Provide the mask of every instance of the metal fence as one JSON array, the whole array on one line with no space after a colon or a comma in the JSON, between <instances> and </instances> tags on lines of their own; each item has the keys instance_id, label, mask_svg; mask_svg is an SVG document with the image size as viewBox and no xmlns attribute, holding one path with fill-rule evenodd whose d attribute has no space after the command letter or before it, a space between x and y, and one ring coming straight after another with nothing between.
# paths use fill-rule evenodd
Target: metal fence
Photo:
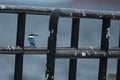
<instances>
[{"instance_id":1,"label":"metal fence","mask_svg":"<svg viewBox=\"0 0 120 80\"><path fill-rule=\"evenodd\" d=\"M111 21L112 19L116 20L120 20L120 12L104 11L77 9L66 9L62 8L58 9L52 8L45 8L29 6L23 6L5 5L0 5L0 12L3 13L7 13L18 14L17 32L16 41L16 47L10 47L9 49L6 47L0 47L0 54L15 54L15 65L14 76L14 80L22 80L23 64L23 58L24 54L46 54L47 56L46 70L45 77L46 75L46 80L54 80L55 60L57 58L66 58L70 59L69 69L68 80L76 80L77 63L77 59L80 58L96 58L100 59L99 62L99 67L98 80L106 80L107 66L107 62L108 58L116 58L118 59L117 74L116 80L119 80L120 78L120 58L119 60L120 54L120 42L118 43L119 45L117 48L109 48L109 42L110 36L109 34ZM46 15L48 15L50 16L49 23L49 31L50 33L48 39L48 47L46 48L43 47L39 48L26 48L24 45L25 28L26 14ZM99 48L78 48L79 30L80 17L81 18L90 18L101 19L102 21L101 43L101 47ZM57 32L59 17L66 17L72 18L72 25L71 42L71 46L69 47L56 47L57 37Z\"/></svg>"}]
</instances>

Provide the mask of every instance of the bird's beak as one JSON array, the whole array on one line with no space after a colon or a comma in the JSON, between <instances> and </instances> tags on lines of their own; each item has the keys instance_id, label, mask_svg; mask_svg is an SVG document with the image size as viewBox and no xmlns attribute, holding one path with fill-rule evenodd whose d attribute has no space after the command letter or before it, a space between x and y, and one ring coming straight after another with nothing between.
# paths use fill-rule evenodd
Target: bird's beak
<instances>
[{"instance_id":1,"label":"bird's beak","mask_svg":"<svg viewBox=\"0 0 120 80\"><path fill-rule=\"evenodd\" d=\"M40 36L38 34L34 34L34 36Z\"/></svg>"}]
</instances>

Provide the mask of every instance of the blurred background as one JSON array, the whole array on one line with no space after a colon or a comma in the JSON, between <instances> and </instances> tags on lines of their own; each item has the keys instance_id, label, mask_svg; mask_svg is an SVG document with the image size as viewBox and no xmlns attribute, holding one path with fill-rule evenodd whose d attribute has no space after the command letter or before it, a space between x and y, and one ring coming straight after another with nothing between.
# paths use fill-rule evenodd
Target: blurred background
<instances>
[{"instance_id":1,"label":"blurred background","mask_svg":"<svg viewBox=\"0 0 120 80\"><path fill-rule=\"evenodd\" d=\"M119 7L120 1L118 0L0 0L0 4L19 5L25 5L43 7L68 8L85 9L114 11L119 11L120 9L120 5ZM85 19L81 18L80 23L79 43L79 47L87 47L85 46L94 47L100 47L102 22L101 20L93 19ZM31 33L35 33L40 35L36 39L36 43L38 47L47 47L47 41L49 33L48 28L49 20L49 16L33 15L27 15L26 22L25 44L25 46L29 46L29 42L27 41L28 35ZM46 60L46 55L24 55L23 77L23 80L45 80ZM17 19L17 14L7 14L0 13L0 46L15 46L16 40ZM97 80L98 75L98 71L99 61L98 59L78 59L77 80ZM70 18L60 18L59 23L58 32L57 47L68 47L70 46L71 32L71 25L72 19ZM13 80L14 74L15 55L2 55L4 54L0 55L0 76L1 80ZM69 64L69 59L56 59L55 78L55 80L68 80ZM110 42L110 47L117 47L118 45L118 41L120 21L115 20L111 20L111 26L110 37L111 35ZM115 59L109 59L108 62L108 69L107 74L112 73L116 73L117 60Z\"/></svg>"}]
</instances>

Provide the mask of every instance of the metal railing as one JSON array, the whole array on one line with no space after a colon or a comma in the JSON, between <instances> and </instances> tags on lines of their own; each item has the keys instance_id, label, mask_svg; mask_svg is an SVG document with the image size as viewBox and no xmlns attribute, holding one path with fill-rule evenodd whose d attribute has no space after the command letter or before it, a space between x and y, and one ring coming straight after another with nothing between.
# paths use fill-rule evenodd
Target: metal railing
<instances>
[{"instance_id":1,"label":"metal railing","mask_svg":"<svg viewBox=\"0 0 120 80\"><path fill-rule=\"evenodd\" d=\"M24 54L46 54L47 56L46 71L45 76L46 74L46 80L54 80L55 61L56 58L66 58L70 59L69 71L69 75L68 80L76 80L77 63L77 59L80 58L96 58L100 59L99 64L99 69L98 80L106 80L107 66L107 59L110 58L116 58L118 59L117 74L116 80L119 80L120 78L120 58L119 60L120 54L120 44L118 48L109 48L109 41L110 37L109 33L111 21L112 19L116 20L120 20L120 12L104 11L91 10L77 9L67 9L61 8L57 9L53 8L45 8L29 6L23 6L5 5L0 5L0 12L3 13L11 13L18 14L17 37L16 35L16 46L18 47L9 47L11 48L4 47L0 47L0 54L15 54L15 65L14 76L14 80L22 80L23 64L23 58ZM46 15L48 15L50 16L49 25L49 31L50 33L48 39L48 46L46 49L45 47L31 48L25 47L24 44L25 28L26 14ZM79 26L80 18L90 18L101 19L102 21L101 43L101 47L99 48L92 48L92 49L88 47L84 48L78 48L79 30ZM72 28L71 39L71 43L70 47L56 47L57 37L57 32L59 17L67 17L72 18Z\"/></svg>"}]
</instances>

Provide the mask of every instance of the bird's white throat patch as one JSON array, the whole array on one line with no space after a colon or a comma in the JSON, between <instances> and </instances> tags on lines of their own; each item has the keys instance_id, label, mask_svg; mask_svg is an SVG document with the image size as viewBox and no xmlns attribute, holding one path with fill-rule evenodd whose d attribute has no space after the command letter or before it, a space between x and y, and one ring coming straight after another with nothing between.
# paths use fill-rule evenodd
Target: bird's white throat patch
<instances>
[{"instance_id":1,"label":"bird's white throat patch","mask_svg":"<svg viewBox=\"0 0 120 80\"><path fill-rule=\"evenodd\" d=\"M34 38L34 36L29 36L29 38Z\"/></svg>"}]
</instances>

